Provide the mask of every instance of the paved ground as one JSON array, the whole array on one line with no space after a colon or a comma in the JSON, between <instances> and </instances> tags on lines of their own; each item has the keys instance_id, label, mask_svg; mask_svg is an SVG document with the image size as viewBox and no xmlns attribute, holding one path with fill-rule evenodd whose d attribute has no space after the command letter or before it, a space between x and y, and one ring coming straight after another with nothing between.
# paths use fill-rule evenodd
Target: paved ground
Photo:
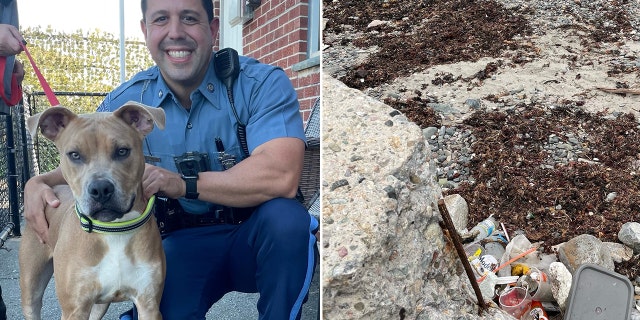
<instances>
[{"instance_id":1,"label":"paved ground","mask_svg":"<svg viewBox=\"0 0 640 320\"><path fill-rule=\"evenodd\" d=\"M0 284L3 294L3 298L7 306L7 316L9 320L23 319L20 303L18 256L19 238L10 238L4 245L11 251L0 250ZM255 307L259 294L229 293L220 301L214 305L207 315L207 319L236 320L257 319L258 315ZM302 320L308 320L319 319L319 268L316 268L309 295L309 299L303 306ZM43 300L43 319L59 319L61 314L55 293L54 284L52 280L48 287ZM130 302L112 304L104 319L111 320L118 320L118 315L132 307Z\"/></svg>"}]
</instances>

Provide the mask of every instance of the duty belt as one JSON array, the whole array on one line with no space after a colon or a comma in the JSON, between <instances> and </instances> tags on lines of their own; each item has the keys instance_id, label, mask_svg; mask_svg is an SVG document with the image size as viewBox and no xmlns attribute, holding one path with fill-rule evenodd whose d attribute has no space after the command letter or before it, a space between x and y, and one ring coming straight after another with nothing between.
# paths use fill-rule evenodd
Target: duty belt
<instances>
[{"instance_id":1,"label":"duty belt","mask_svg":"<svg viewBox=\"0 0 640 320\"><path fill-rule=\"evenodd\" d=\"M249 218L255 208L237 208L221 206L203 214L192 214L184 212L181 217L183 228L187 228L223 224L240 224Z\"/></svg>"},{"instance_id":2,"label":"duty belt","mask_svg":"<svg viewBox=\"0 0 640 320\"><path fill-rule=\"evenodd\" d=\"M161 234L164 235L174 231L186 228L191 228L227 224L239 225L248 219L257 207L239 208L215 205L210 211L203 214L192 214L185 211L177 200L158 197L155 208L155 214Z\"/></svg>"}]
</instances>

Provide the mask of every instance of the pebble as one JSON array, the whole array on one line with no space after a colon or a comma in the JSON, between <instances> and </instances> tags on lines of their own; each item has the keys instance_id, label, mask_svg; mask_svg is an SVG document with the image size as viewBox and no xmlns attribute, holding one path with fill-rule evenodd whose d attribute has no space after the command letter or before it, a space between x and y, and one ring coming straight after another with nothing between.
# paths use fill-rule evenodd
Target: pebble
<instances>
[{"instance_id":1,"label":"pebble","mask_svg":"<svg viewBox=\"0 0 640 320\"><path fill-rule=\"evenodd\" d=\"M423 135L431 153L431 159L435 159L438 165L437 175L441 187L446 185L456 187L463 181L474 182L473 178L470 174L469 163L477 155L472 150L472 145L476 140L471 130L461 127L449 127L443 126L439 128L431 127L423 129ZM552 169L559 165L566 165L572 162L581 161L583 155L587 153L583 141L587 133L581 133L577 136L572 133L561 135L551 134L541 148L548 153L548 158L542 166L548 169ZM616 197L616 193L608 194L607 198L610 202ZM518 112L515 108L512 112ZM598 161L595 157L592 161Z\"/></svg>"}]
</instances>

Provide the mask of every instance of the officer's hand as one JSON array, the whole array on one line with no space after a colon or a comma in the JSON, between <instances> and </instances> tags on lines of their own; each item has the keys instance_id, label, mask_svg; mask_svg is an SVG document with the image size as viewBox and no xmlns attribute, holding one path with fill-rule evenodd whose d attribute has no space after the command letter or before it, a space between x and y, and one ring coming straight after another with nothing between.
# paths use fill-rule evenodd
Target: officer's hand
<instances>
[{"instance_id":1,"label":"officer's hand","mask_svg":"<svg viewBox=\"0 0 640 320\"><path fill-rule=\"evenodd\" d=\"M179 174L159 167L148 164L146 164L143 179L143 185L145 198L148 199L156 193L160 195L175 199L179 198L185 195L186 189L185 183Z\"/></svg>"},{"instance_id":2,"label":"officer's hand","mask_svg":"<svg viewBox=\"0 0 640 320\"><path fill-rule=\"evenodd\" d=\"M9 56L17 54L21 52L22 50L21 42L23 41L23 37L15 26L8 24L0 24L0 56Z\"/></svg>"},{"instance_id":3,"label":"officer's hand","mask_svg":"<svg viewBox=\"0 0 640 320\"><path fill-rule=\"evenodd\" d=\"M46 206L51 206L56 208L60 205L60 201L56 196L51 187L38 179L38 177L34 177L25 184L24 193L24 216L28 224L28 226L35 230L38 237L41 243L47 243L48 239L48 232L49 226L44 213Z\"/></svg>"}]
</instances>

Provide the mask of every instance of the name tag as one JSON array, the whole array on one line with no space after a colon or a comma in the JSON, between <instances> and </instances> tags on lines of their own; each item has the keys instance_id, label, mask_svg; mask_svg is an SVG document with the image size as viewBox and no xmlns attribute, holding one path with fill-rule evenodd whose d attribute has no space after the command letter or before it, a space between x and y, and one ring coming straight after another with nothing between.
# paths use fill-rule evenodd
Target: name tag
<instances>
[{"instance_id":1,"label":"name tag","mask_svg":"<svg viewBox=\"0 0 640 320\"><path fill-rule=\"evenodd\" d=\"M145 155L144 158L146 163L153 164L161 162L161 159L158 157L153 156L149 156Z\"/></svg>"}]
</instances>

